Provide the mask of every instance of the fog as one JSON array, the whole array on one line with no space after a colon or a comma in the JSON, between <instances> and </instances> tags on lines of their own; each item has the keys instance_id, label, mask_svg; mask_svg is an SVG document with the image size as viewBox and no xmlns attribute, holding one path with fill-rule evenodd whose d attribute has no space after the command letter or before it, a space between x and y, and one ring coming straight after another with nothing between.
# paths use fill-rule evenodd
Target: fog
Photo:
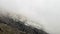
<instances>
[{"instance_id":1,"label":"fog","mask_svg":"<svg viewBox=\"0 0 60 34\"><path fill-rule=\"evenodd\" d=\"M6 10L11 11L11 14L13 12L24 15L25 16L33 20L38 22L38 23L43 25L46 30L52 34L60 34L60 20L59 22L60 18L60 0L0 0L0 10L3 9L1 10Z\"/></svg>"}]
</instances>

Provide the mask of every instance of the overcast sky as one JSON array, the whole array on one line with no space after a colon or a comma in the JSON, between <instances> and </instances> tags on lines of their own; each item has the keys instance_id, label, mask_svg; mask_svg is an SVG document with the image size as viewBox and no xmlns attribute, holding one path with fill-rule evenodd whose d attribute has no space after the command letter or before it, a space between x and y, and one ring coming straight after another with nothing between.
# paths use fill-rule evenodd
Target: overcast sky
<instances>
[{"instance_id":1,"label":"overcast sky","mask_svg":"<svg viewBox=\"0 0 60 34\"><path fill-rule=\"evenodd\" d=\"M51 32L51 34L60 34L60 0L0 0L0 7L4 9L13 11L19 14L22 14L28 17L29 18L34 19L32 20L38 21L38 22L43 24L47 30Z\"/></svg>"}]
</instances>

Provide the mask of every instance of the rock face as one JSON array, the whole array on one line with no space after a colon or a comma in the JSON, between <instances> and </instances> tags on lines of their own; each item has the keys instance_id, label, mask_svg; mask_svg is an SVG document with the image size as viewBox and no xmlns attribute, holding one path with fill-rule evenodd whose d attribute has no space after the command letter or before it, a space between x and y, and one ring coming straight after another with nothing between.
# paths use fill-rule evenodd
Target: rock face
<instances>
[{"instance_id":1,"label":"rock face","mask_svg":"<svg viewBox=\"0 0 60 34\"><path fill-rule=\"evenodd\" d=\"M38 29L34 27L30 26L27 26L23 23L25 22L21 22L20 20L17 20L17 21L12 18L11 18L7 16L4 17L4 16L1 17L0 15L0 34L49 34L44 31L40 29Z\"/></svg>"},{"instance_id":2,"label":"rock face","mask_svg":"<svg viewBox=\"0 0 60 34\"><path fill-rule=\"evenodd\" d=\"M0 34L25 34L27 33L17 30L19 29L13 28L5 24L0 23Z\"/></svg>"}]
</instances>

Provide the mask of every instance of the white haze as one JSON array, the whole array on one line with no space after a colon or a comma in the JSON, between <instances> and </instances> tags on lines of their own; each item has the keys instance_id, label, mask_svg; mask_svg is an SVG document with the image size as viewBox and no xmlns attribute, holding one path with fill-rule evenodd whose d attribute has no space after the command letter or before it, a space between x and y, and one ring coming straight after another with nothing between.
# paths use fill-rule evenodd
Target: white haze
<instances>
[{"instance_id":1,"label":"white haze","mask_svg":"<svg viewBox=\"0 0 60 34\"><path fill-rule=\"evenodd\" d=\"M44 28L49 32L52 34L60 34L60 0L0 0L0 9L5 10L7 10L11 12L12 14L12 11L17 13L20 14L21 14L35 21L36 21L38 22L36 23L43 24Z\"/></svg>"}]
</instances>

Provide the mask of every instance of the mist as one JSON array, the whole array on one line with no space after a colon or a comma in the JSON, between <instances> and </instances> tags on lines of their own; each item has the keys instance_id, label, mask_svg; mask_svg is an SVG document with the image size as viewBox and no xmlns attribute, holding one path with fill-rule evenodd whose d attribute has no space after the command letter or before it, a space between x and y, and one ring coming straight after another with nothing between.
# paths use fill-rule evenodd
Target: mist
<instances>
[{"instance_id":1,"label":"mist","mask_svg":"<svg viewBox=\"0 0 60 34\"><path fill-rule=\"evenodd\" d=\"M60 20L59 22L60 18L60 0L0 0L0 11L1 9L4 10L8 10L8 12L13 13L11 12L23 15L35 21L37 21L38 24L42 24L46 30L48 32L52 34L60 34Z\"/></svg>"}]
</instances>

